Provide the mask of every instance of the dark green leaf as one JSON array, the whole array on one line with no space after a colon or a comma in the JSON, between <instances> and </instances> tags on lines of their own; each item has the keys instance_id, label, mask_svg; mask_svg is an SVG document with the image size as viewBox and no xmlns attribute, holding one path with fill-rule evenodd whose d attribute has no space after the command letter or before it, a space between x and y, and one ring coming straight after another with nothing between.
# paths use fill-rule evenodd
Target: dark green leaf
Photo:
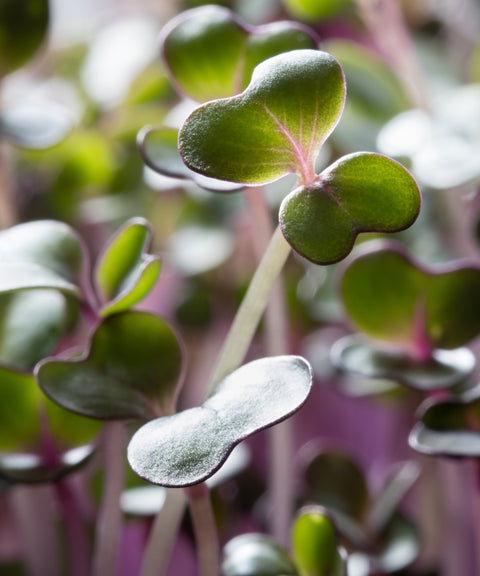
<instances>
[{"instance_id":1,"label":"dark green leaf","mask_svg":"<svg viewBox=\"0 0 480 576\"><path fill-rule=\"evenodd\" d=\"M480 453L480 387L477 386L456 399L450 400L428 400L420 407L420 419L411 431L409 438L409 445L419 452L432 455L459 457L478 457Z\"/></svg>"},{"instance_id":2,"label":"dark green leaf","mask_svg":"<svg viewBox=\"0 0 480 576\"><path fill-rule=\"evenodd\" d=\"M202 102L232 96L239 93L248 85L254 67L264 60L277 54L298 49L316 49L317 41L314 33L294 22L281 22L253 28L246 25L232 12L219 6L210 5L184 12L172 20L164 30L162 36L162 55L179 89L195 100Z\"/></svg>"},{"instance_id":3,"label":"dark green leaf","mask_svg":"<svg viewBox=\"0 0 480 576\"><path fill-rule=\"evenodd\" d=\"M244 534L234 538L227 543L224 549L224 557L222 565L222 575L227 576L296 576L297 572L295 567L285 550L269 537L262 534Z\"/></svg>"},{"instance_id":4,"label":"dark green leaf","mask_svg":"<svg viewBox=\"0 0 480 576\"><path fill-rule=\"evenodd\" d=\"M142 426L133 437L128 447L128 458L131 466L137 474L151 483L173 487L193 485L206 479L219 469L236 444L252 434L285 419L300 408L306 400L310 391L312 380L310 367L306 361L296 356L279 356L250 362L232 373L220 383L212 394L201 406L189 409L174 415L157 419Z\"/></svg>"},{"instance_id":5,"label":"dark green leaf","mask_svg":"<svg viewBox=\"0 0 480 576\"><path fill-rule=\"evenodd\" d=\"M342 70L336 60L327 53L313 50L296 50L270 58L258 65L246 90L238 96L210 102L199 107L187 119L179 132L179 148L185 162L189 168L206 176L247 184L258 184L274 180L290 172L298 173L304 182L311 182L314 177L315 160L319 149L334 128L342 112L345 95L345 88Z\"/></svg>"},{"instance_id":6,"label":"dark green leaf","mask_svg":"<svg viewBox=\"0 0 480 576\"><path fill-rule=\"evenodd\" d=\"M103 303L100 313L103 316L127 310L144 298L153 287L160 273L161 264L159 258L147 253L150 247L152 233L147 221L137 218L129 221L120 229L110 241L101 255L95 267L95 285Z\"/></svg>"},{"instance_id":7,"label":"dark green leaf","mask_svg":"<svg viewBox=\"0 0 480 576\"><path fill-rule=\"evenodd\" d=\"M332 362L341 370L349 374L355 374L365 378L370 378L375 380L395 382L424 392L448 388L465 384L472 375L476 364L475 357L468 348L458 348L451 350L434 350L430 358L423 360L418 360L394 350L382 349L355 336L343 338L335 343L331 351Z\"/></svg>"},{"instance_id":8,"label":"dark green leaf","mask_svg":"<svg viewBox=\"0 0 480 576\"><path fill-rule=\"evenodd\" d=\"M351 250L358 234L362 232L395 232L405 229L415 221L420 209L420 193L414 180L405 168L396 162L383 156L371 153L355 153L341 158L321 173L313 183L298 188L285 198L280 208L280 225L287 240L298 253L317 264L332 264L344 258Z\"/></svg>"},{"instance_id":9,"label":"dark green leaf","mask_svg":"<svg viewBox=\"0 0 480 576\"><path fill-rule=\"evenodd\" d=\"M434 348L454 349L465 344L480 333L480 301L477 296L480 290L480 268L460 263L439 265L427 267L417 263L400 244L375 242L361 252L344 271L341 286L343 302L349 316L356 326L370 337L390 343L419 360L428 360Z\"/></svg>"},{"instance_id":10,"label":"dark green leaf","mask_svg":"<svg viewBox=\"0 0 480 576\"><path fill-rule=\"evenodd\" d=\"M0 78L25 64L33 55L43 41L47 32L49 21L49 5L48 0L3 0L0 4Z\"/></svg>"},{"instance_id":11,"label":"dark green leaf","mask_svg":"<svg viewBox=\"0 0 480 576\"><path fill-rule=\"evenodd\" d=\"M48 359L37 366L36 376L40 386L51 399L68 410L96 419L139 419L151 418L160 413L167 414L173 411L182 376L182 348L177 338L165 321L151 313L130 311L109 316L99 325L92 337L88 351L81 359L65 360Z\"/></svg>"}]
</instances>

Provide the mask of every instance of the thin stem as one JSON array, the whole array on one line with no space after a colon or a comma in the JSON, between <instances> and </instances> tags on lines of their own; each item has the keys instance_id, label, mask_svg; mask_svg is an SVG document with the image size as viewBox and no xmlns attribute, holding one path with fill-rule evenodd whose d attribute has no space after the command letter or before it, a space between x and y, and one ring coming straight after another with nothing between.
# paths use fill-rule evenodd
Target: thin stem
<instances>
[{"instance_id":1,"label":"thin stem","mask_svg":"<svg viewBox=\"0 0 480 576\"><path fill-rule=\"evenodd\" d=\"M185 508L185 496L183 491L179 489L169 489L167 493L165 504L155 518L143 560L141 576L158 576L164 574L166 570L169 557Z\"/></svg>"},{"instance_id":2,"label":"thin stem","mask_svg":"<svg viewBox=\"0 0 480 576\"><path fill-rule=\"evenodd\" d=\"M66 531L68 537L69 547L70 570L69 573L73 576L88 576L90 573L90 556L86 530L76 497L67 481L63 479L55 483L55 488L62 513L64 518Z\"/></svg>"},{"instance_id":3,"label":"thin stem","mask_svg":"<svg viewBox=\"0 0 480 576\"><path fill-rule=\"evenodd\" d=\"M219 576L220 572L220 557L218 537L215 520L211 504L209 490L205 482L197 485L186 488L185 492L187 496L194 530L199 564L199 572L200 576Z\"/></svg>"},{"instance_id":4,"label":"thin stem","mask_svg":"<svg viewBox=\"0 0 480 576\"><path fill-rule=\"evenodd\" d=\"M120 498L124 486L125 468L126 431L122 422L113 422L106 425L104 433L105 469L104 496L97 526L95 554L93 561L93 576L114 576L118 557L118 547L122 524L122 513L120 507Z\"/></svg>"},{"instance_id":5,"label":"thin stem","mask_svg":"<svg viewBox=\"0 0 480 576\"><path fill-rule=\"evenodd\" d=\"M57 535L54 524L56 520L53 516L51 486L40 487L22 486L17 486L11 489L10 497L15 518L21 536L23 548L23 554L27 575L32 576L60 576L61 572L59 563L60 555Z\"/></svg>"},{"instance_id":6,"label":"thin stem","mask_svg":"<svg viewBox=\"0 0 480 576\"><path fill-rule=\"evenodd\" d=\"M269 482L270 492L271 520L271 532L275 539L283 545L288 546L290 528L294 507L293 481L294 471L292 467L293 457L293 434L291 418L281 423L268 430L268 435L270 450ZM288 323L282 275L280 273L272 288L265 314L265 347L267 356L283 355L289 351L288 334ZM266 201L263 189L259 188L248 188L245 193L255 231L256 249L259 261L266 248L273 229L270 210Z\"/></svg>"},{"instance_id":7,"label":"thin stem","mask_svg":"<svg viewBox=\"0 0 480 576\"><path fill-rule=\"evenodd\" d=\"M244 359L267 304L270 292L290 253L291 247L286 241L278 226L265 253L255 273L234 319L233 323L222 348L211 378L208 392L211 392L220 381L239 366Z\"/></svg>"}]
</instances>

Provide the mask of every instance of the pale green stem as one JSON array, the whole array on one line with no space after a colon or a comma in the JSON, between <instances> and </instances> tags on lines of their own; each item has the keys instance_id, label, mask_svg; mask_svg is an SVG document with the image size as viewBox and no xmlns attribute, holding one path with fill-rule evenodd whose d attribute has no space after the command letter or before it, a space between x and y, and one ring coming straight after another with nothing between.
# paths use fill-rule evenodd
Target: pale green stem
<instances>
[{"instance_id":1,"label":"pale green stem","mask_svg":"<svg viewBox=\"0 0 480 576\"><path fill-rule=\"evenodd\" d=\"M200 576L220 576L220 557L218 537L215 520L211 504L209 489L205 483L196 485L184 489L189 502L189 507L194 530L198 558L199 572Z\"/></svg>"},{"instance_id":2,"label":"pale green stem","mask_svg":"<svg viewBox=\"0 0 480 576\"><path fill-rule=\"evenodd\" d=\"M294 471L292 466L294 449L293 444L293 433L291 419L287 420L269 429L268 436L270 447L269 485L270 493L271 521L271 532L277 542L285 546L289 543L290 528L294 507ZM273 356L287 354L289 349L288 334L288 322L282 275L280 273L271 290L265 314L265 348L267 356ZM255 233L256 249L259 260L264 252L273 231L273 227L270 210L266 201L263 189L259 188L248 188L245 193L249 208Z\"/></svg>"},{"instance_id":3,"label":"pale green stem","mask_svg":"<svg viewBox=\"0 0 480 576\"><path fill-rule=\"evenodd\" d=\"M242 302L238 310L214 368L207 391L207 396L224 377L241 365L247 352L267 304L270 292L290 253L291 248L284 238L280 228L277 228L253 277ZM158 576L164 574L173 544L184 509L185 500L177 495L182 492L174 489L169 491L166 503L157 516L148 543L140 576Z\"/></svg>"},{"instance_id":4,"label":"pale green stem","mask_svg":"<svg viewBox=\"0 0 480 576\"><path fill-rule=\"evenodd\" d=\"M122 525L122 514L120 506L120 497L124 487L125 471L126 437L124 422L111 422L106 425L104 440L105 475L102 506L100 510L97 526L95 552L93 562L93 576L114 576L116 569L119 541Z\"/></svg>"},{"instance_id":5,"label":"pale green stem","mask_svg":"<svg viewBox=\"0 0 480 576\"><path fill-rule=\"evenodd\" d=\"M141 576L158 576L165 573L173 544L176 537L185 508L186 499L182 489L168 489L165 504L155 518L143 560Z\"/></svg>"},{"instance_id":6,"label":"pale green stem","mask_svg":"<svg viewBox=\"0 0 480 576\"><path fill-rule=\"evenodd\" d=\"M233 323L225 341L210 380L208 392L212 392L216 385L231 372L240 366L244 359L262 316L265 310L271 290L292 249L285 239L278 226L255 273L234 319Z\"/></svg>"}]
</instances>

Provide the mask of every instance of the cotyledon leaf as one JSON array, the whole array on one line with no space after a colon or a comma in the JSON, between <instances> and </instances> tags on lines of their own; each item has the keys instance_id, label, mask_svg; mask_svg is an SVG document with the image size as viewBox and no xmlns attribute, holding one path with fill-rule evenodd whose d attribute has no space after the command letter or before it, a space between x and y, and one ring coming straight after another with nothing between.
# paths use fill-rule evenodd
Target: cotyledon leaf
<instances>
[{"instance_id":1,"label":"cotyledon leaf","mask_svg":"<svg viewBox=\"0 0 480 576\"><path fill-rule=\"evenodd\" d=\"M171 20L163 30L161 35L162 57L179 91L200 102L232 96L242 91L249 83L254 67L262 61L277 54L298 49L316 49L318 42L315 32L296 22L282 21L254 27L246 24L232 11L216 5L208 5L185 11Z\"/></svg>"},{"instance_id":2,"label":"cotyledon leaf","mask_svg":"<svg viewBox=\"0 0 480 576\"><path fill-rule=\"evenodd\" d=\"M196 108L185 121L179 132L179 149L186 164L189 168L206 176L246 184L260 184L272 181L290 172L299 174L302 183L314 181L315 173L315 161L320 147L335 127L343 110L345 95L345 83L341 67L331 55L321 51L304 49L280 54L264 61L255 68L251 81L244 92L236 96L210 102Z\"/></svg>"},{"instance_id":3,"label":"cotyledon leaf","mask_svg":"<svg viewBox=\"0 0 480 576\"><path fill-rule=\"evenodd\" d=\"M280 226L286 239L298 253L317 264L332 264L346 257L353 247L357 234L364 232L382 232L389 233L401 231L411 225L419 214L421 201L420 192L414 179L400 163L375 153L360 152L344 156L326 169L310 184L302 186L291 192L283 201L280 208Z\"/></svg>"},{"instance_id":4,"label":"cotyledon leaf","mask_svg":"<svg viewBox=\"0 0 480 576\"><path fill-rule=\"evenodd\" d=\"M171 487L188 486L202 482L219 469L235 445L245 438L288 417L302 406L308 397L312 383L311 367L303 358L296 356L279 356L260 359L244 365L225 378L203 404L166 417L156 419L142 426L133 436L128 447L128 460L133 470L140 476L151 483Z\"/></svg>"}]
</instances>

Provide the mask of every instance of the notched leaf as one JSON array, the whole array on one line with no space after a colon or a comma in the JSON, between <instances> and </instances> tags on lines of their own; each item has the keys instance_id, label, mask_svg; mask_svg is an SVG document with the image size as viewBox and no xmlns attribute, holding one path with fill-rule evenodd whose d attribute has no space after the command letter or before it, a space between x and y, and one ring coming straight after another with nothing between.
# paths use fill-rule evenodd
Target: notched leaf
<instances>
[{"instance_id":1,"label":"notched leaf","mask_svg":"<svg viewBox=\"0 0 480 576\"><path fill-rule=\"evenodd\" d=\"M146 419L173 412L183 375L183 348L170 326L161 318L146 312L129 311L108 316L97 328L92 336L88 350L82 358L69 360L47 359L36 366L36 379L47 396L66 409L88 417L102 420L117 419Z\"/></svg>"},{"instance_id":2,"label":"notched leaf","mask_svg":"<svg viewBox=\"0 0 480 576\"><path fill-rule=\"evenodd\" d=\"M344 156L321 173L312 184L299 187L286 197L280 206L280 225L284 235L295 251L314 263L326 265L335 263L346 257L353 247L357 234L364 232L398 232L410 226L418 216L421 202L419 189L413 178L403 166L387 157L371 153L361 152Z\"/></svg>"},{"instance_id":3,"label":"notched leaf","mask_svg":"<svg viewBox=\"0 0 480 576\"><path fill-rule=\"evenodd\" d=\"M285 419L300 408L308 397L312 383L311 368L304 359L294 356L280 356L257 360L244 365L224 379L201 406L189 409L174 415L151 421L140 428L133 437L128 447L128 459L133 470L140 476L151 483L171 487L187 486L202 482L219 469L236 444L252 434Z\"/></svg>"}]
</instances>

